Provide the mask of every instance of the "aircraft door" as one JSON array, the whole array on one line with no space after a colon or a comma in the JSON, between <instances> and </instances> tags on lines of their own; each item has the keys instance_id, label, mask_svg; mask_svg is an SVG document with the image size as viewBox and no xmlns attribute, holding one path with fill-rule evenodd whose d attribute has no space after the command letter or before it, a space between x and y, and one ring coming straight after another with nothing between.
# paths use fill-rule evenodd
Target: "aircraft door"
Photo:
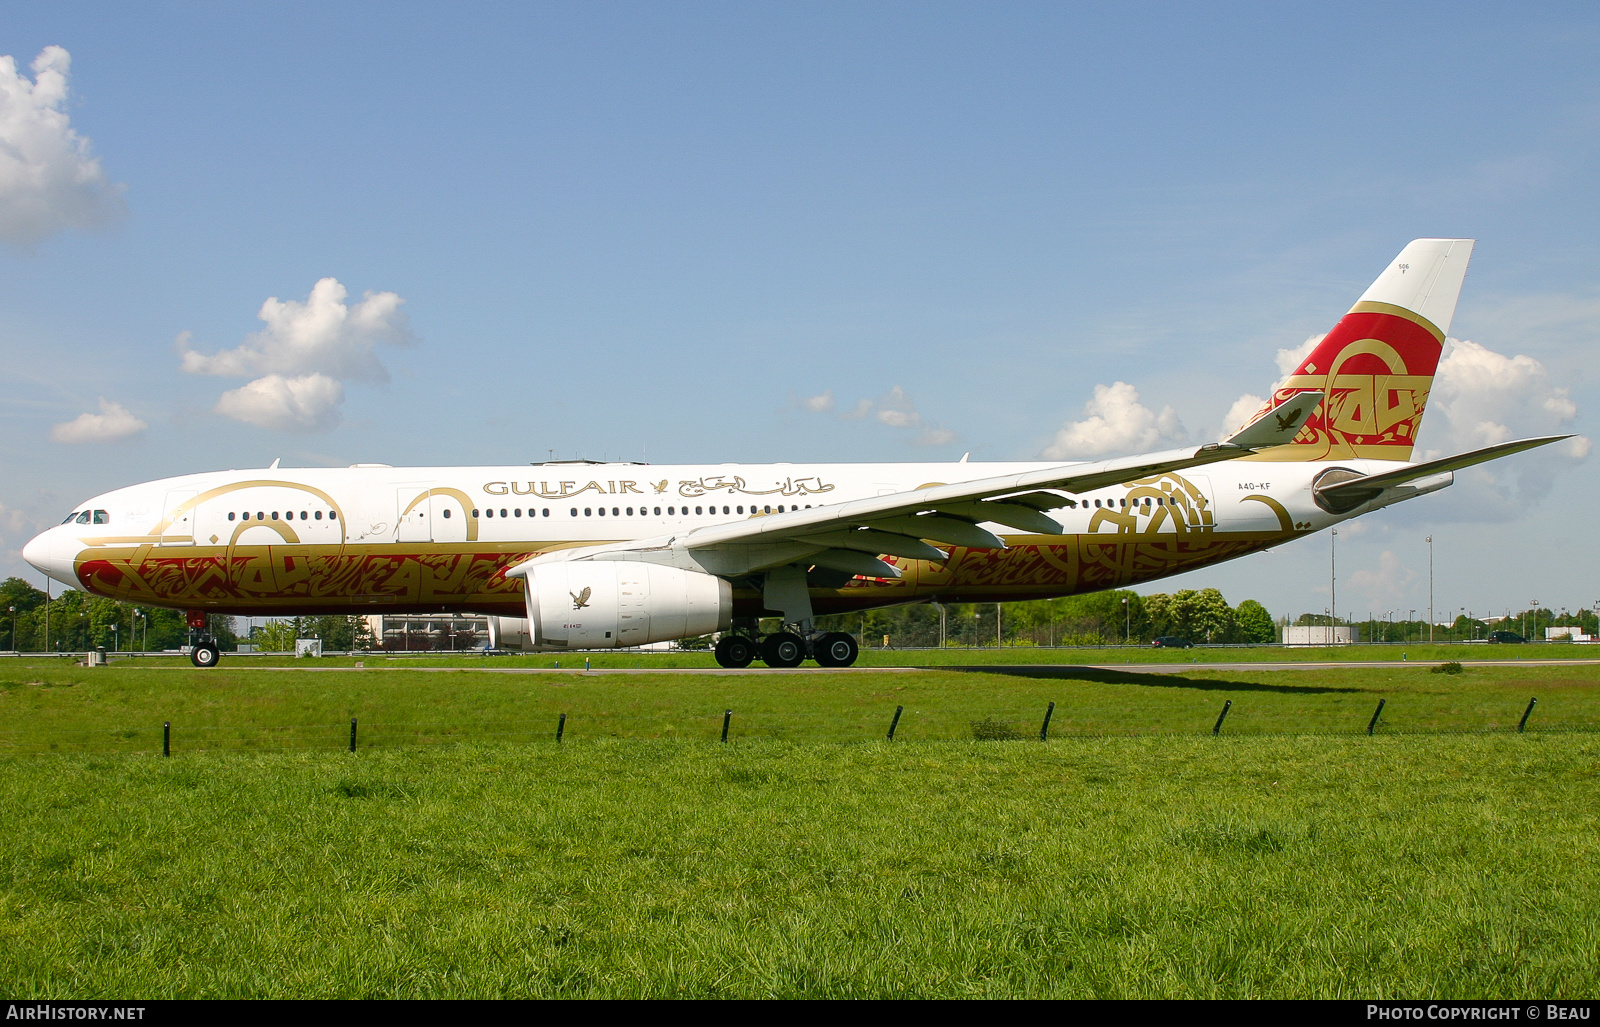
<instances>
[{"instance_id":1,"label":"aircraft door","mask_svg":"<svg viewBox=\"0 0 1600 1027\"><path fill-rule=\"evenodd\" d=\"M163 521L165 525L162 530L160 544L164 546L194 546L194 525L196 513L193 507L183 507L199 494L194 490L174 490L167 492L163 509Z\"/></svg>"},{"instance_id":2,"label":"aircraft door","mask_svg":"<svg viewBox=\"0 0 1600 1027\"><path fill-rule=\"evenodd\" d=\"M436 542L463 542L467 540L468 512L461 500L444 491L432 491L428 498L429 519L432 540Z\"/></svg>"},{"instance_id":3,"label":"aircraft door","mask_svg":"<svg viewBox=\"0 0 1600 1027\"><path fill-rule=\"evenodd\" d=\"M426 542L432 540L429 496L427 489L400 489L397 495L397 542Z\"/></svg>"}]
</instances>

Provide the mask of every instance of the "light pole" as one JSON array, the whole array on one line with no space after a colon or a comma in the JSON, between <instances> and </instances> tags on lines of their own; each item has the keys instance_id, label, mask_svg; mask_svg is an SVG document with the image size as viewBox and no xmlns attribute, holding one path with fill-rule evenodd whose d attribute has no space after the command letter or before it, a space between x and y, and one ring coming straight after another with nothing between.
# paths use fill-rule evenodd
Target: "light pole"
<instances>
[{"instance_id":1,"label":"light pole","mask_svg":"<svg viewBox=\"0 0 1600 1027\"><path fill-rule=\"evenodd\" d=\"M1125 613L1125 636L1124 645L1130 644L1131 636L1131 616L1128 598L1123 596L1122 601Z\"/></svg>"},{"instance_id":2,"label":"light pole","mask_svg":"<svg viewBox=\"0 0 1600 1027\"><path fill-rule=\"evenodd\" d=\"M996 603L997 617L997 649L1003 648L1003 633L1002 610L1002 604Z\"/></svg>"},{"instance_id":3,"label":"light pole","mask_svg":"<svg viewBox=\"0 0 1600 1027\"><path fill-rule=\"evenodd\" d=\"M135 629L146 622L142 610L135 609L132 615L136 618ZM142 638L141 643L141 651L147 651L147 627L141 634Z\"/></svg>"},{"instance_id":4,"label":"light pole","mask_svg":"<svg viewBox=\"0 0 1600 1027\"><path fill-rule=\"evenodd\" d=\"M1409 631L1410 625L1414 620L1414 616L1415 610L1413 609L1408 612L1407 625L1407 636L1406 641L1409 642Z\"/></svg>"},{"instance_id":5,"label":"light pole","mask_svg":"<svg viewBox=\"0 0 1600 1027\"><path fill-rule=\"evenodd\" d=\"M16 608L12 604L8 609L12 616L11 646L9 647L16 652Z\"/></svg>"},{"instance_id":6,"label":"light pole","mask_svg":"<svg viewBox=\"0 0 1600 1027\"><path fill-rule=\"evenodd\" d=\"M1328 638L1331 644L1333 626L1337 618L1336 589L1336 575L1335 566L1337 529L1330 529L1330 617Z\"/></svg>"},{"instance_id":7,"label":"light pole","mask_svg":"<svg viewBox=\"0 0 1600 1027\"><path fill-rule=\"evenodd\" d=\"M1539 600L1533 598L1530 602L1531 607L1530 612L1532 620L1532 629L1528 636L1530 641L1536 641L1537 626L1538 620Z\"/></svg>"},{"instance_id":8,"label":"light pole","mask_svg":"<svg viewBox=\"0 0 1600 1027\"><path fill-rule=\"evenodd\" d=\"M1434 642L1434 599L1433 576L1433 540L1430 534L1426 539L1429 549L1429 643Z\"/></svg>"}]
</instances>

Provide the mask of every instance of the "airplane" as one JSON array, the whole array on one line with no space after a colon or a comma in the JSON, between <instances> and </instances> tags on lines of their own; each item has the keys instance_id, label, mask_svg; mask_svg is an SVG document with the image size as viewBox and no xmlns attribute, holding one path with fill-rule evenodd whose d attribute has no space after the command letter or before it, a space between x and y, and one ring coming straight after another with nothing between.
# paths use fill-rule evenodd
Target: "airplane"
<instances>
[{"instance_id":1,"label":"airplane","mask_svg":"<svg viewBox=\"0 0 1600 1027\"><path fill-rule=\"evenodd\" d=\"M1094 462L709 464L660 466L624 462L554 461L519 466L284 468L203 472L120 488L89 499L26 545L22 556L42 573L98 596L184 610L199 639L190 656L197 668L217 666L221 653L207 627L209 616L467 612L488 615L493 649L531 651L609 649L721 633L714 652L721 666L851 666L859 651L854 636L815 628L817 616L918 602L971 603L1049 598L1139 584L1271 548L1451 484L1456 470L1568 438L1552 435L1505 443L1444 459L1411 462L1416 436L1474 243L1465 239L1419 239L1409 243L1247 425L1221 442ZM782 617L780 630L759 635L762 617Z\"/></svg>"}]
</instances>

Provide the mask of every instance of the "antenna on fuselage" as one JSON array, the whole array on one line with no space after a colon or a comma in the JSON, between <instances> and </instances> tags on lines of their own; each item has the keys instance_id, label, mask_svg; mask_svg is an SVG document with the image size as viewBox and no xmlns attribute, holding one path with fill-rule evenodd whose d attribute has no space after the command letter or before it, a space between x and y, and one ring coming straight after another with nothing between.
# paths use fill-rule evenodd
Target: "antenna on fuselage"
<instances>
[{"instance_id":1,"label":"antenna on fuselage","mask_svg":"<svg viewBox=\"0 0 1600 1027\"><path fill-rule=\"evenodd\" d=\"M270 470L275 470L279 468L281 457L274 459L267 469Z\"/></svg>"}]
</instances>

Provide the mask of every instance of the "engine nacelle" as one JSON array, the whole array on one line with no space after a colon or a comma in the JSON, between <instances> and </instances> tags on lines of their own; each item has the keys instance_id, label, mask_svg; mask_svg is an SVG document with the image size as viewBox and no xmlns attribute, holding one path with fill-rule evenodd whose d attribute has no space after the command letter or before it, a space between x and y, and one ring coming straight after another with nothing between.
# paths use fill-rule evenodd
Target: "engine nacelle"
<instances>
[{"instance_id":1,"label":"engine nacelle","mask_svg":"<svg viewBox=\"0 0 1600 1027\"><path fill-rule=\"evenodd\" d=\"M531 567L526 574L528 647L540 649L595 649L628 647L724 631L731 626L732 603L731 584L713 575L653 564L619 561L571 561Z\"/></svg>"}]
</instances>

